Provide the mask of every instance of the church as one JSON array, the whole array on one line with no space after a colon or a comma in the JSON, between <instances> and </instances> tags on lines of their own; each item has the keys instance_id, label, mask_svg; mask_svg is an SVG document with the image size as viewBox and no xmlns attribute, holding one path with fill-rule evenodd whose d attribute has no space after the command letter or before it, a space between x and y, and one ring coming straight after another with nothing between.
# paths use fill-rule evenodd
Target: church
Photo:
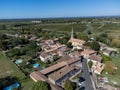
<instances>
[{"instance_id":1,"label":"church","mask_svg":"<svg viewBox=\"0 0 120 90\"><path fill-rule=\"evenodd\" d=\"M77 48L78 49L83 49L81 48L85 43L86 41L74 38L73 32L73 28L72 27L71 35L71 39L68 41L72 43L73 49Z\"/></svg>"}]
</instances>

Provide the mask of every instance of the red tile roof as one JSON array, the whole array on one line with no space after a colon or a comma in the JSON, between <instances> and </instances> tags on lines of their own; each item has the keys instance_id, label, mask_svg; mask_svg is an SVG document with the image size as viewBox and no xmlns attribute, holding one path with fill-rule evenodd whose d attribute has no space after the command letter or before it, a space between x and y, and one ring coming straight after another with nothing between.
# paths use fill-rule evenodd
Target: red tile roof
<instances>
[{"instance_id":1,"label":"red tile roof","mask_svg":"<svg viewBox=\"0 0 120 90\"><path fill-rule=\"evenodd\" d=\"M89 55L95 53L97 52L91 49L87 49L85 50L81 53L82 55L87 54Z\"/></svg>"},{"instance_id":2,"label":"red tile roof","mask_svg":"<svg viewBox=\"0 0 120 90\"><path fill-rule=\"evenodd\" d=\"M65 66L66 64L66 62L61 62L59 63L54 65L44 69L44 70L39 71L44 74L47 74L51 72L61 68Z\"/></svg>"},{"instance_id":3,"label":"red tile roof","mask_svg":"<svg viewBox=\"0 0 120 90\"><path fill-rule=\"evenodd\" d=\"M59 80L61 78L73 70L75 69L69 66L67 66L63 68L58 71L53 73L50 75L49 74L49 78L50 78L55 81Z\"/></svg>"},{"instance_id":4,"label":"red tile roof","mask_svg":"<svg viewBox=\"0 0 120 90\"><path fill-rule=\"evenodd\" d=\"M99 55L93 55L91 56L87 59L94 60L100 62L102 61L102 57Z\"/></svg>"},{"instance_id":5,"label":"red tile roof","mask_svg":"<svg viewBox=\"0 0 120 90\"><path fill-rule=\"evenodd\" d=\"M69 65L70 65L76 62L80 61L80 58L72 58L72 59L65 61L63 62L65 62Z\"/></svg>"},{"instance_id":6,"label":"red tile roof","mask_svg":"<svg viewBox=\"0 0 120 90\"><path fill-rule=\"evenodd\" d=\"M43 73L37 72L32 72L30 75L31 78L36 82L41 80L42 81L47 81L47 77L42 74Z\"/></svg>"},{"instance_id":7,"label":"red tile roof","mask_svg":"<svg viewBox=\"0 0 120 90\"><path fill-rule=\"evenodd\" d=\"M66 55L62 57L58 60L57 61L57 62L61 62L66 61L72 58L68 55Z\"/></svg>"},{"instance_id":8,"label":"red tile roof","mask_svg":"<svg viewBox=\"0 0 120 90\"><path fill-rule=\"evenodd\" d=\"M69 42L75 42L83 44L86 42L83 40L73 38L69 40L71 41Z\"/></svg>"}]
</instances>

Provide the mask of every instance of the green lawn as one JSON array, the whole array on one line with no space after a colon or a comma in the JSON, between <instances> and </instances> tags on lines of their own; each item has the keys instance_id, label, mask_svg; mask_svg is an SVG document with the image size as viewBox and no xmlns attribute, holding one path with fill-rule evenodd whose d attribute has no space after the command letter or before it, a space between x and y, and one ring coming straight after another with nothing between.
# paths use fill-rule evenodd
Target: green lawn
<instances>
[{"instance_id":1,"label":"green lawn","mask_svg":"<svg viewBox=\"0 0 120 90\"><path fill-rule=\"evenodd\" d=\"M21 84L22 86L22 90L32 90L32 86L36 83L31 79L29 79L31 78L27 79L21 82L23 83Z\"/></svg>"},{"instance_id":2,"label":"green lawn","mask_svg":"<svg viewBox=\"0 0 120 90\"><path fill-rule=\"evenodd\" d=\"M109 78L110 82L116 81L120 87L120 57L112 57L112 62L114 63L117 68L116 74L114 75L108 75L110 74L106 75L103 71L103 74L101 75L106 76Z\"/></svg>"},{"instance_id":3,"label":"green lawn","mask_svg":"<svg viewBox=\"0 0 120 90\"><path fill-rule=\"evenodd\" d=\"M35 82L31 79L30 78L23 80L21 80L25 78L25 77L23 73L19 70L13 62L8 59L6 55L1 52L0 53L0 78L3 78L7 76L14 76L19 78L21 83L22 90L32 90L31 87L32 89L32 84L33 86Z\"/></svg>"},{"instance_id":4,"label":"green lawn","mask_svg":"<svg viewBox=\"0 0 120 90\"><path fill-rule=\"evenodd\" d=\"M24 78L24 74L19 70L13 62L8 59L6 55L1 52L0 53L0 78L8 76L14 76L19 78L20 79Z\"/></svg>"},{"instance_id":5,"label":"green lawn","mask_svg":"<svg viewBox=\"0 0 120 90\"><path fill-rule=\"evenodd\" d=\"M3 78L7 76L14 76L18 78L19 79L20 79L22 90L32 90L32 86L33 86L35 82L31 79L30 78L24 79L25 77L23 73L18 69L20 68L17 68L15 64L11 61L10 61L6 55L1 52L0 53L0 78Z\"/></svg>"}]
</instances>

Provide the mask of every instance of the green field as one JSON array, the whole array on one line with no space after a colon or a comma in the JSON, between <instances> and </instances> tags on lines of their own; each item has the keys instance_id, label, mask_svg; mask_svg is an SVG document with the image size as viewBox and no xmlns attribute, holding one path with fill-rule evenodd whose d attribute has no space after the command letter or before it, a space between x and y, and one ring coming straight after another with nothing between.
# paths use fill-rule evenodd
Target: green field
<instances>
[{"instance_id":1,"label":"green field","mask_svg":"<svg viewBox=\"0 0 120 90\"><path fill-rule=\"evenodd\" d=\"M63 23L51 23L37 24L33 24L30 22L22 22L20 23L29 24L25 26L22 27L29 28L34 28L32 29L39 28L43 28L41 29L51 31L64 32L71 32L72 27L73 27L75 32L84 32L85 30L89 30L94 34L99 34L103 32L107 32L109 35L109 33L113 35L115 34L113 33L117 34L120 33L120 23L116 24L112 23L104 23L103 21L99 20L93 23L80 23L82 22L74 24L65 22ZM9 27L8 30L0 30L1 33L15 33L18 29L19 31L21 27L20 26L18 27L14 27L14 24L18 23L19 22L14 23L12 22L10 24L8 23L0 23L0 25L4 24L8 26ZM100 23L95 23L98 22ZM117 29L117 33L116 31Z\"/></svg>"},{"instance_id":2,"label":"green field","mask_svg":"<svg viewBox=\"0 0 120 90\"><path fill-rule=\"evenodd\" d=\"M6 55L1 52L0 53L0 78L2 78L8 76L14 76L19 78L20 79L24 78L24 74L19 70L13 62L8 59Z\"/></svg>"},{"instance_id":3,"label":"green field","mask_svg":"<svg viewBox=\"0 0 120 90\"><path fill-rule=\"evenodd\" d=\"M120 39L120 29L116 30L109 30L109 34L108 32L109 37L114 37L112 38Z\"/></svg>"},{"instance_id":4,"label":"green field","mask_svg":"<svg viewBox=\"0 0 120 90\"><path fill-rule=\"evenodd\" d=\"M50 24L38 24L38 25L34 25L32 26L33 27L37 28L38 27L42 28L43 30L48 30L49 31L67 32L70 31L71 32L72 26L76 32L81 32L81 31L84 31L86 29L86 24L68 24L68 23L55 23L55 24L51 23ZM30 27L31 27L31 26Z\"/></svg>"},{"instance_id":5,"label":"green field","mask_svg":"<svg viewBox=\"0 0 120 90\"><path fill-rule=\"evenodd\" d=\"M32 86L36 83L31 79L27 79L24 81L23 82L21 85L22 85L22 90L32 90Z\"/></svg>"},{"instance_id":6,"label":"green field","mask_svg":"<svg viewBox=\"0 0 120 90\"><path fill-rule=\"evenodd\" d=\"M0 78L3 78L9 76L14 76L20 79L22 90L33 90L31 89L33 84L35 83L32 79L28 78L24 80L23 80L25 77L23 73L18 69L20 68L17 68L15 64L7 58L7 56L1 52L0 53Z\"/></svg>"},{"instance_id":7,"label":"green field","mask_svg":"<svg viewBox=\"0 0 120 90\"><path fill-rule=\"evenodd\" d=\"M99 24L101 23L97 23L87 24L88 23L84 24L69 24L63 23L65 24L43 24L34 26L34 27L38 27L38 26L42 28L44 30L56 31L61 32L69 32L70 34L72 26L74 28L74 32L85 32L85 30L90 30L93 34L94 35L98 35L102 33L107 33L109 37L110 36L111 36L115 38L119 38L120 36L120 24L105 24L103 23Z\"/></svg>"},{"instance_id":8,"label":"green field","mask_svg":"<svg viewBox=\"0 0 120 90\"><path fill-rule=\"evenodd\" d=\"M109 75L111 74L106 75L103 71L103 74L101 75L106 76L109 78L109 79L111 83L115 81L116 82L117 82L120 87L120 57L112 57L112 61L115 65L117 67L117 71L116 71L115 75Z\"/></svg>"}]
</instances>

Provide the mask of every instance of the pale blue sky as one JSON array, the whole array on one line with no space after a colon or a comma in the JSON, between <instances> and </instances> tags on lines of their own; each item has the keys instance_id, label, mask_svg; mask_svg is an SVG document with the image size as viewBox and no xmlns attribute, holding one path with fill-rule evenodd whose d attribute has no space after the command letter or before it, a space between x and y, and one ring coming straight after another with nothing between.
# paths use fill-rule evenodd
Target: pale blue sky
<instances>
[{"instance_id":1,"label":"pale blue sky","mask_svg":"<svg viewBox=\"0 0 120 90\"><path fill-rule=\"evenodd\" d=\"M11 18L39 18L56 17L71 17L88 16L103 16L110 15L108 16L115 15L120 15L120 0L0 0L0 19Z\"/></svg>"}]
</instances>

